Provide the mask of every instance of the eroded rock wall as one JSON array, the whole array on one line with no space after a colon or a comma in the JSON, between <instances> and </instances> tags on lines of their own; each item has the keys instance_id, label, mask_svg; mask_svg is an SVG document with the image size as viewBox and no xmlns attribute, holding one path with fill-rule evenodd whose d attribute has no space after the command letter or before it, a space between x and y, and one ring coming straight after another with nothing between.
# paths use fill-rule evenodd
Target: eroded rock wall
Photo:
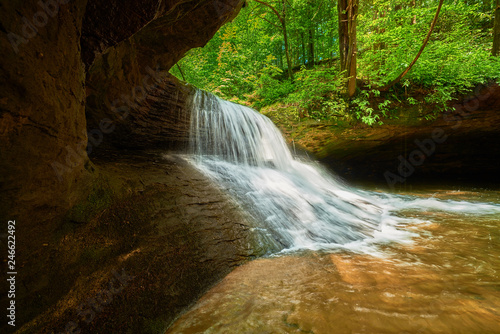
<instances>
[{"instance_id":1,"label":"eroded rock wall","mask_svg":"<svg viewBox=\"0 0 500 334\"><path fill-rule=\"evenodd\" d=\"M190 89L167 75L167 71L191 48L204 45L222 25L237 14L242 4L241 0L190 0L146 1L29 0L1 2L0 75L0 184L2 189L0 209L1 219L35 220L34 227L42 220L49 220L71 206L85 193L84 180L91 178L91 169L87 153L100 144L113 143L124 146L143 147L156 144L157 138L162 145L182 140L182 121L172 115L179 115ZM127 113L131 117L117 117L117 108L128 108ZM166 104L157 103L160 89L166 89L162 97ZM90 144L87 150L87 130L92 130ZM86 101L89 127L85 117Z\"/></svg>"},{"instance_id":2,"label":"eroded rock wall","mask_svg":"<svg viewBox=\"0 0 500 334\"><path fill-rule=\"evenodd\" d=\"M98 128L102 119L111 119L116 125L116 132L110 133L102 142L101 147L152 148L178 148L185 143L187 134L186 121L186 102L193 89L181 83L166 72L191 48L204 46L223 24L235 17L243 3L239 0L209 1L184 1L175 6L167 6L166 14L150 23L136 34L120 43L95 59L87 74L87 91L88 95L86 111L89 128ZM160 97L164 104L159 103Z\"/></svg>"},{"instance_id":3,"label":"eroded rock wall","mask_svg":"<svg viewBox=\"0 0 500 334\"><path fill-rule=\"evenodd\" d=\"M340 175L352 182L360 182L373 181L393 189L408 189L411 185L432 184L458 186L480 186L498 189L500 181L500 85L493 83L483 86L479 86L467 96L450 104L450 110L441 115L435 120L427 121L416 126L388 125L371 128L356 129L354 137L346 132L344 137L340 136L317 152L317 157Z\"/></svg>"},{"instance_id":4,"label":"eroded rock wall","mask_svg":"<svg viewBox=\"0 0 500 334\"><path fill-rule=\"evenodd\" d=\"M0 182L1 188L0 213L1 219L17 219L24 222L25 232L36 232L38 226L64 208L71 206L79 197L79 184L86 177L85 166L88 160L85 150L87 140L85 114L85 71L81 59L79 42L81 25L87 0L77 0L62 4L56 1L51 7L44 8L35 0L22 1L3 1L0 8L1 35L0 40L0 145Z\"/></svg>"}]
</instances>

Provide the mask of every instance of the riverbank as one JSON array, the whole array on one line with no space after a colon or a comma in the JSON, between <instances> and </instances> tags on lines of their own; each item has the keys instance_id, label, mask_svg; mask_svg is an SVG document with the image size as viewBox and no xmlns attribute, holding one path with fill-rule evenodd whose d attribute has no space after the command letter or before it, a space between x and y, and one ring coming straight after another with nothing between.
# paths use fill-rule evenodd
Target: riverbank
<instances>
[{"instance_id":1,"label":"riverbank","mask_svg":"<svg viewBox=\"0 0 500 334\"><path fill-rule=\"evenodd\" d=\"M494 186L499 184L500 164L500 87L496 84L476 90L476 91L449 104L457 110L440 114L435 120L429 120L424 117L432 106L421 105L411 110L402 109L394 111L398 118L385 119L383 125L369 126L365 124L349 122L341 118L326 121L306 120L293 122L276 116L284 112L291 106L277 105L263 109L262 112L271 118L282 131L292 147L303 148L334 171L351 182L373 182L391 189L405 189L424 180L428 182L447 182L451 184L478 185Z\"/></svg>"}]
</instances>

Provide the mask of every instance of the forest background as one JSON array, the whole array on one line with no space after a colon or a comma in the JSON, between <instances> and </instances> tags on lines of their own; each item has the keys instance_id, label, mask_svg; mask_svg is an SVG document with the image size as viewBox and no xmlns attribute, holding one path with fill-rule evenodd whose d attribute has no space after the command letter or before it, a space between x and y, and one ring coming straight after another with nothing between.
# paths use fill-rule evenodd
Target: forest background
<instances>
[{"instance_id":1,"label":"forest background","mask_svg":"<svg viewBox=\"0 0 500 334\"><path fill-rule=\"evenodd\" d=\"M415 117L427 120L434 119L449 107L449 102L480 84L500 80L500 0L395 0L373 0L369 1L347 0L278 0L274 1L248 0L234 21L223 26L209 43L202 48L192 49L170 72L177 77L228 100L252 106L271 117L276 122L288 125L309 120L328 122L345 122L350 125L362 123L371 126L392 121L411 113Z\"/></svg>"}]
</instances>

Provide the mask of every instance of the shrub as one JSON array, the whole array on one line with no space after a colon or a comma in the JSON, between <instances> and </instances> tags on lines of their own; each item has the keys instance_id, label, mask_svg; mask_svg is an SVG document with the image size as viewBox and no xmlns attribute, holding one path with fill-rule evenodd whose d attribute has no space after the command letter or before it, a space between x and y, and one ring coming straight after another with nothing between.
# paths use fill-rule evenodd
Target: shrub
<instances>
[{"instance_id":1,"label":"shrub","mask_svg":"<svg viewBox=\"0 0 500 334\"><path fill-rule=\"evenodd\" d=\"M342 88L345 86L346 81L341 73L332 68L322 68L318 67L311 69L307 69L303 66L300 71L296 74L296 81L295 85L296 91L289 95L288 102L293 103L298 103L299 107L304 111L304 115L314 119L325 120L333 116L341 116L345 115L348 105L341 95Z\"/></svg>"}]
</instances>

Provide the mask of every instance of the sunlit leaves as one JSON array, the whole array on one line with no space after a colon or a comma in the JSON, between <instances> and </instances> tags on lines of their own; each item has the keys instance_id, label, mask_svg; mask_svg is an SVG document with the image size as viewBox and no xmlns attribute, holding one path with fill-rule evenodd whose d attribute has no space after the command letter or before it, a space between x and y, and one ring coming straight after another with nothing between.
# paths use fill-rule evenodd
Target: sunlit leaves
<instances>
[{"instance_id":1,"label":"sunlit leaves","mask_svg":"<svg viewBox=\"0 0 500 334\"><path fill-rule=\"evenodd\" d=\"M416 1L384 0L372 0L360 1L358 24L358 78L362 84L362 90L356 99L349 101L343 99L336 59L338 52L338 19L336 2L324 0L286 0L288 40L291 58L296 77L295 83L286 80L286 63L283 34L276 16L268 7L250 0L234 21L225 25L204 48L192 50L179 63L188 81L199 87L212 91L225 98L251 102L254 106L259 107L281 101L287 101L299 106L309 116L315 118L327 118L341 111L345 113L349 110L353 116L371 124L379 121L378 117L388 110L390 102L380 101L375 104L366 104L368 98L362 95L365 90L373 97L375 87L380 87L397 77L413 59L421 46L436 10L437 0ZM424 89L428 94L426 101L443 107L448 100L481 82L500 78L500 59L490 57L492 45L492 6L485 9L485 1L446 0L430 40L422 55L402 82L393 89L397 99L397 90L405 92L405 98L410 105L418 101L411 97L412 93ZM279 5L280 1L271 1L271 5ZM306 65L307 69L299 70L301 65ZM175 66L171 72L179 74Z\"/></svg>"}]
</instances>

